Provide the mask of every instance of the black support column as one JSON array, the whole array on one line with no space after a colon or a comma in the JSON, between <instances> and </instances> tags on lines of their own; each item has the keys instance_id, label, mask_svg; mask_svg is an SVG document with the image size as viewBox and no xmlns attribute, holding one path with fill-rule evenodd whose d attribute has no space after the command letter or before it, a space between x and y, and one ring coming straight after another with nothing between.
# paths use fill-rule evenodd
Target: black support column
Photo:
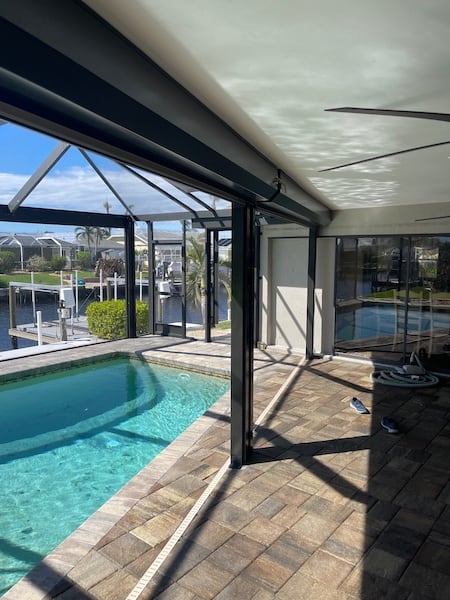
<instances>
[{"instance_id":1,"label":"black support column","mask_svg":"<svg viewBox=\"0 0 450 600\"><path fill-rule=\"evenodd\" d=\"M148 297L149 331L151 334L155 334L155 262L153 238L153 223L149 221L147 223L147 246L148 268Z\"/></svg>"},{"instance_id":2,"label":"black support column","mask_svg":"<svg viewBox=\"0 0 450 600\"><path fill-rule=\"evenodd\" d=\"M135 240L134 221L130 218L128 218L124 229L125 239L125 255L126 277L126 304L127 308L126 313L127 317L126 324L126 334L128 338L134 338L137 336L136 327L136 305L135 282Z\"/></svg>"},{"instance_id":3,"label":"black support column","mask_svg":"<svg viewBox=\"0 0 450 600\"><path fill-rule=\"evenodd\" d=\"M212 312L211 318L211 322L214 327L220 320L219 309L219 234L218 230L212 230L212 270L213 274L212 283L212 304L211 308Z\"/></svg>"},{"instance_id":4,"label":"black support column","mask_svg":"<svg viewBox=\"0 0 450 600\"><path fill-rule=\"evenodd\" d=\"M256 218L255 227L255 278L254 301L254 338L256 342L262 339L261 332L261 318L260 314L261 300L261 279L262 281L261 272L261 235L262 237L261 226Z\"/></svg>"},{"instance_id":5,"label":"black support column","mask_svg":"<svg viewBox=\"0 0 450 600\"><path fill-rule=\"evenodd\" d=\"M307 299L307 315L306 338L306 358L312 358L314 353L314 310L315 304L316 270L317 240L317 227L311 227L309 233L308 262L308 276Z\"/></svg>"},{"instance_id":6,"label":"black support column","mask_svg":"<svg viewBox=\"0 0 450 600\"><path fill-rule=\"evenodd\" d=\"M183 220L182 225L182 245L181 250L182 272L182 280L181 299L182 297L181 336L182 338L186 338L186 324L187 314L186 291L187 262L186 251L186 236L187 224L186 220Z\"/></svg>"},{"instance_id":7,"label":"black support column","mask_svg":"<svg viewBox=\"0 0 450 600\"><path fill-rule=\"evenodd\" d=\"M212 287L211 264L211 232L206 229L205 244L205 263L204 267L205 271L206 301L205 332L205 343L211 343L212 311Z\"/></svg>"},{"instance_id":8,"label":"black support column","mask_svg":"<svg viewBox=\"0 0 450 600\"><path fill-rule=\"evenodd\" d=\"M253 302L254 296L254 235L255 227L254 223L255 213L253 208L233 205L232 212L232 302L231 306L232 320L231 351L231 468L239 468L249 461L252 448L253 412L253 380L254 316Z\"/></svg>"}]
</instances>

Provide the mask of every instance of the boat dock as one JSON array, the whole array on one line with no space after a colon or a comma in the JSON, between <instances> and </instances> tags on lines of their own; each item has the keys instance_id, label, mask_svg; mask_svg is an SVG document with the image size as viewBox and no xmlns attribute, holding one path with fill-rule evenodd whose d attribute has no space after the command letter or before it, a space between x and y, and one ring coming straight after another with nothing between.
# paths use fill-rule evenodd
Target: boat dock
<instances>
[{"instance_id":1,"label":"boat dock","mask_svg":"<svg viewBox=\"0 0 450 600\"><path fill-rule=\"evenodd\" d=\"M87 323L87 319L84 315L77 318L70 319L65 319L65 323L61 324L60 320L42 322L41 332L42 338L42 344L52 344L63 341L97 341L97 337L92 335L89 331ZM8 334L12 337L30 340L37 343L39 339L38 323L28 323L9 328Z\"/></svg>"},{"instance_id":2,"label":"boat dock","mask_svg":"<svg viewBox=\"0 0 450 600\"><path fill-rule=\"evenodd\" d=\"M9 288L9 305L10 325L8 332L11 338L13 349L17 349L17 338L34 341L40 345L60 342L82 340L97 340L89 333L86 316L76 316L78 299L71 286L62 287L53 285L27 284L16 282L11 282ZM57 295L60 299L59 320L41 321L41 312L35 309L35 292L42 292ZM33 306L33 323L18 325L16 317L16 293L17 289L31 291Z\"/></svg>"}]
</instances>

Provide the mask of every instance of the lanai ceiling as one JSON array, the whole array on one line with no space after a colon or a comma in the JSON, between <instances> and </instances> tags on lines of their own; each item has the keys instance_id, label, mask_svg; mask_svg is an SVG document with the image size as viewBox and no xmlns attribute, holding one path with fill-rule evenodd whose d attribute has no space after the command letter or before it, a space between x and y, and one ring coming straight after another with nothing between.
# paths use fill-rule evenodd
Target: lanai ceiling
<instances>
[{"instance_id":1,"label":"lanai ceiling","mask_svg":"<svg viewBox=\"0 0 450 600\"><path fill-rule=\"evenodd\" d=\"M450 144L432 145L450 141L450 124L445 121L385 115L326 112L332 108L353 107L446 113L450 114L450 5L447 0L379 0L375 3L364 0L288 0L284 1L260 0L84 0L88 5L116 28L295 180L308 189L317 188L316 197L333 209L341 209L448 202L450 187ZM330 171L323 169L422 146L430 147Z\"/></svg>"},{"instance_id":2,"label":"lanai ceiling","mask_svg":"<svg viewBox=\"0 0 450 600\"><path fill-rule=\"evenodd\" d=\"M172 177L181 172L180 183L226 199L238 198L298 219L300 223L326 225L336 210L413 206L415 217L446 216L450 184L450 75L450 4L445 0L379 0L375 3L364 0L287 0L278 2L266 0L67 0L63 3L53 0L23 0L1 6L0 117L35 127L41 131L138 168L155 168L158 175ZM365 110L355 112L330 110L348 107Z\"/></svg>"}]
</instances>

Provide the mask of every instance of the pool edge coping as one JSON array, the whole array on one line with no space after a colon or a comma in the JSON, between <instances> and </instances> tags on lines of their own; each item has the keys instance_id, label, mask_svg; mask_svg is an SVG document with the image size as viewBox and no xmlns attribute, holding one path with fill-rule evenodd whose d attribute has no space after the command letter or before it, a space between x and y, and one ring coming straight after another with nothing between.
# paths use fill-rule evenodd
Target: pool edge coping
<instances>
[{"instance_id":1,"label":"pool edge coping","mask_svg":"<svg viewBox=\"0 0 450 600\"><path fill-rule=\"evenodd\" d=\"M80 366L85 366L97 362L101 362L116 358L128 358L145 362L176 368L183 368L201 374L229 378L230 376L230 369L221 369L211 365L196 366L191 363L178 360L172 356L158 357L152 356L153 350L112 350L104 354L68 359L61 362L40 366L33 367L23 370L0 374L0 386L4 384L20 381L24 379L70 369Z\"/></svg>"}]
</instances>

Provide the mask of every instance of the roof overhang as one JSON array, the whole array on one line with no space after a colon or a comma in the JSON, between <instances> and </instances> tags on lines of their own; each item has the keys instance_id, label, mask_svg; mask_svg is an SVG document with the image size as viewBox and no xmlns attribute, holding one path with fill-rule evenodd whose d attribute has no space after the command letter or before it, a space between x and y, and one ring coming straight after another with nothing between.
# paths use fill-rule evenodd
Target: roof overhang
<instances>
[{"instance_id":1,"label":"roof overhang","mask_svg":"<svg viewBox=\"0 0 450 600\"><path fill-rule=\"evenodd\" d=\"M120 34L83 4L72 0L62 3L57 0L22 0L19 4L9 3L2 7L0 23L1 66L0 71L0 112L4 117L106 155L213 193L229 200L250 203L256 208L307 225L327 224L331 219L328 208L284 173L279 173L278 167L245 141L225 123L163 71Z\"/></svg>"}]
</instances>

